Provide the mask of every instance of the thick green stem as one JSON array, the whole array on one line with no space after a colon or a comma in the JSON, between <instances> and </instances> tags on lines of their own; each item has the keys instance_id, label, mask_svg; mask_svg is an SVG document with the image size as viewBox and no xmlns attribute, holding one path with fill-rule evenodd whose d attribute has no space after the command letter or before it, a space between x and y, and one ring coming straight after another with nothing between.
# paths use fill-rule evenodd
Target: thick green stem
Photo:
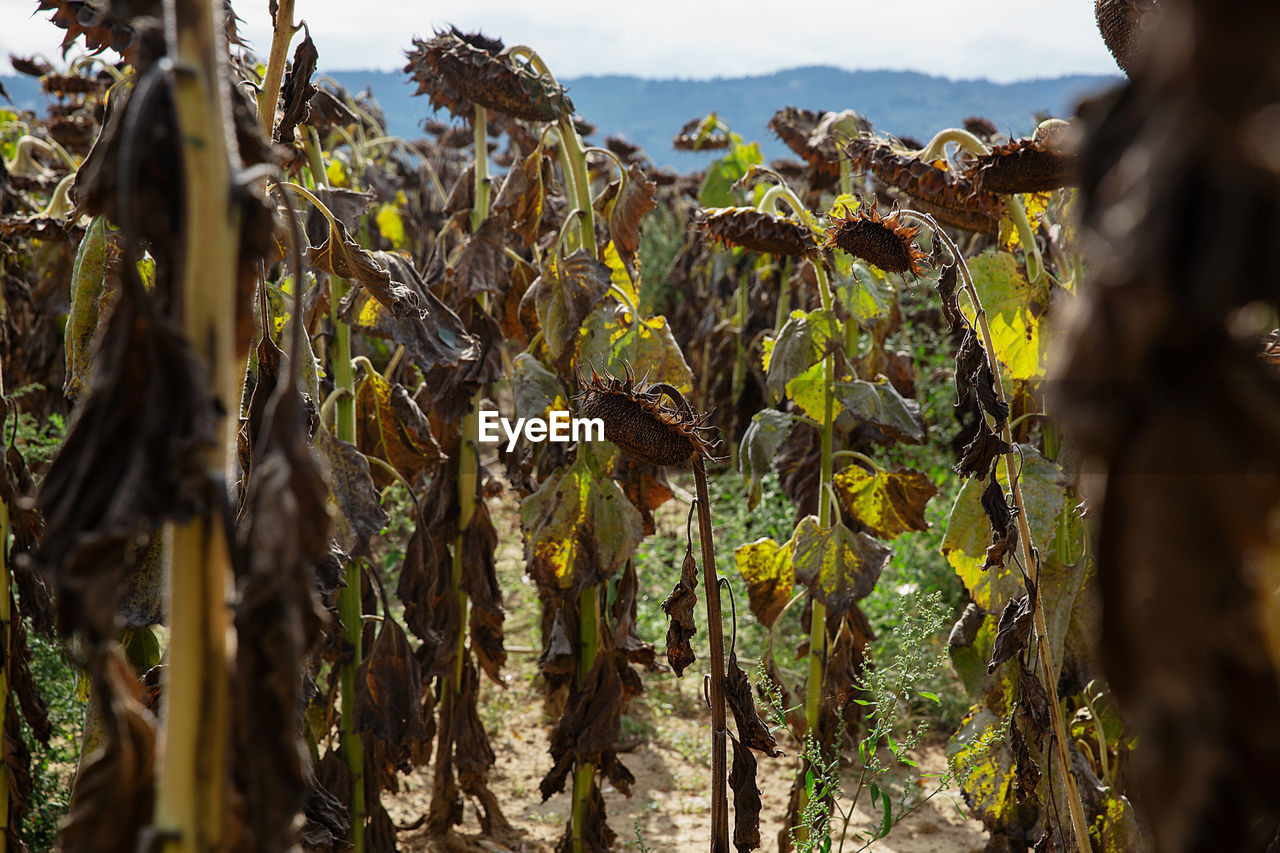
<instances>
[{"instance_id":1,"label":"thick green stem","mask_svg":"<svg viewBox=\"0 0 1280 853\"><path fill-rule=\"evenodd\" d=\"M579 638L579 657L576 684L578 689L582 689L586 676L595 663L599 644L599 585L592 585L582 591L578 600ZM573 782L571 820L571 853L581 853L585 850L583 837L584 821L595 770L591 762L584 762L576 769Z\"/></svg>"},{"instance_id":2,"label":"thick green stem","mask_svg":"<svg viewBox=\"0 0 1280 853\"><path fill-rule=\"evenodd\" d=\"M749 276L744 271L739 277L736 299L735 325L737 329L736 342L736 350L731 383L731 399L733 403L730 413L729 441L730 457L730 468L736 471L738 443L733 440L737 430L737 403L745 385L746 362L748 349L745 334L749 316L749 305L748 294ZM640 336L636 336L637 343Z\"/></svg>"},{"instance_id":3,"label":"thick green stem","mask_svg":"<svg viewBox=\"0 0 1280 853\"><path fill-rule=\"evenodd\" d=\"M1056 751L1078 851L1088 853L1091 849L1088 828L1071 763L1066 730L1057 690L1058 670L1052 658L1038 577L1039 566L1028 523L1026 507L1018 474L1018 464L1015 452L1011 450L1002 456L1017 515L1024 564L1034 591L1033 610L1037 652L1043 673L1043 685L1046 690ZM945 242L960 271L964 289L973 305L975 317L992 367L995 391L999 400L1007 402L1000 371L995 362L995 349L986 313L967 265L955 244L930 216L913 211L903 212L929 225L937 236ZM1012 449L1014 445L1010 425L1007 418L1001 428L1001 437Z\"/></svg>"},{"instance_id":4,"label":"thick green stem","mask_svg":"<svg viewBox=\"0 0 1280 853\"><path fill-rule=\"evenodd\" d=\"M214 510L173 528L168 609L170 636L163 705L163 730L154 825L164 853L212 853L225 847L227 779L229 658L235 642L227 605L233 577L223 522ZM226 412L239 412L238 390L242 372L234 351L238 209L231 199L236 152L226 88L223 4L214 0L170 0L165 5L174 63L174 99L184 176L184 234L180 276L183 331L206 369L212 393ZM217 442L201 452L200 462L215 482L225 482L225 472L234 453L238 417L222 418Z\"/></svg>"},{"instance_id":5,"label":"thick green stem","mask_svg":"<svg viewBox=\"0 0 1280 853\"><path fill-rule=\"evenodd\" d=\"M296 30L293 25L294 0L279 0L273 26L273 33L268 62L261 90L258 97L258 118L260 127L269 138L274 128L275 110L279 98L289 44Z\"/></svg>"},{"instance_id":6,"label":"thick green stem","mask_svg":"<svg viewBox=\"0 0 1280 853\"><path fill-rule=\"evenodd\" d=\"M558 126L564 170L572 175L573 208L583 212L579 222L580 245L593 259L597 256L590 182L584 151L571 119L563 116L559 121Z\"/></svg>"},{"instance_id":7,"label":"thick green stem","mask_svg":"<svg viewBox=\"0 0 1280 853\"><path fill-rule=\"evenodd\" d=\"M712 730L711 853L728 853L729 845L727 785L727 742L726 711L724 689L725 665L722 619L707 479L702 459L695 456L694 467L704 588L707 613L711 666L709 699L711 704Z\"/></svg>"},{"instance_id":8,"label":"thick green stem","mask_svg":"<svg viewBox=\"0 0 1280 853\"><path fill-rule=\"evenodd\" d=\"M364 850L364 827L367 816L365 797L363 744L359 733L355 728L356 673L363 656L362 570L360 560L351 560L345 568L345 586L340 590L338 604L344 643L351 651L351 657L343 662L339 676L341 691L340 743L342 754L352 776L351 829L350 841L356 853ZM335 435L339 440L355 443L354 371L351 360L351 333L349 325L340 318L338 307L349 288L345 280L333 276L330 280L331 321L334 327L334 340L331 361L335 391L342 392L335 402Z\"/></svg>"},{"instance_id":9,"label":"thick green stem","mask_svg":"<svg viewBox=\"0 0 1280 853\"><path fill-rule=\"evenodd\" d=\"M487 216L489 205L488 156L487 127L487 110L477 103L474 108L474 137L475 155L474 178L474 201L471 216L471 228L474 235Z\"/></svg>"},{"instance_id":10,"label":"thick green stem","mask_svg":"<svg viewBox=\"0 0 1280 853\"><path fill-rule=\"evenodd\" d=\"M810 645L804 709L807 731L816 738L821 711L827 637L825 605L815 598L811 607ZM834 422L834 354L829 353L824 357L822 374L824 409L820 437L819 525L824 529L832 524L830 501L827 496L833 476L833 461L832 446ZM828 280L820 259L815 258L811 261L815 269L823 311L832 308L832 297ZM808 800L807 792L801 792L800 811L804 809ZM799 831L803 839L805 830L800 827Z\"/></svg>"}]
</instances>

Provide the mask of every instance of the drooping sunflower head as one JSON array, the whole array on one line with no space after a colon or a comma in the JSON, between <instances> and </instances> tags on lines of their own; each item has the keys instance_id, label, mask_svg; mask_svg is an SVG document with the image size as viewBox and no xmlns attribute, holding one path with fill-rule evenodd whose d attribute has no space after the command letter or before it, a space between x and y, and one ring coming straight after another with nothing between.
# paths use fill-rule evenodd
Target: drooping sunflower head
<instances>
[{"instance_id":1,"label":"drooping sunflower head","mask_svg":"<svg viewBox=\"0 0 1280 853\"><path fill-rule=\"evenodd\" d=\"M573 107L563 89L547 77L516 61L504 52L502 42L477 33L470 34L452 28L438 32L429 41L415 40L405 71L419 84L417 94L428 94L434 108L447 107L455 116L470 117L473 103L524 121L554 121L563 115L572 115Z\"/></svg>"},{"instance_id":2,"label":"drooping sunflower head","mask_svg":"<svg viewBox=\"0 0 1280 853\"><path fill-rule=\"evenodd\" d=\"M856 212L850 212L846 206L844 216L834 216L831 226L826 229L827 238L823 248L838 248L887 272L910 273L919 277L925 272L929 258L916 244L915 239L920 230L920 225L911 225L898 210L884 217L871 205L865 205Z\"/></svg>"},{"instance_id":3,"label":"drooping sunflower head","mask_svg":"<svg viewBox=\"0 0 1280 853\"><path fill-rule=\"evenodd\" d=\"M604 436L625 453L648 463L658 465L681 465L696 456L706 459L713 459L714 440L707 438L709 414L698 415L666 404L658 387L637 383L630 367L625 367L625 378L620 379L607 374L602 376L592 368L589 378L581 378L579 417L602 419L604 426Z\"/></svg>"},{"instance_id":4,"label":"drooping sunflower head","mask_svg":"<svg viewBox=\"0 0 1280 853\"><path fill-rule=\"evenodd\" d=\"M701 213L701 225L705 233L717 242L777 256L798 256L807 254L817 247L809 228L798 223L748 207L708 208Z\"/></svg>"}]
</instances>

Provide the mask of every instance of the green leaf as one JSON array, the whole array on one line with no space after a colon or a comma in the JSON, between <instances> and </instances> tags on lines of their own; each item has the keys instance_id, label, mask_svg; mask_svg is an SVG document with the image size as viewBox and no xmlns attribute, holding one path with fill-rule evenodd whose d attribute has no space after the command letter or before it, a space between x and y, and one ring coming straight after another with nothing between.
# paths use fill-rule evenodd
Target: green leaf
<instances>
[{"instance_id":1,"label":"green leaf","mask_svg":"<svg viewBox=\"0 0 1280 853\"><path fill-rule=\"evenodd\" d=\"M885 539L892 539L907 531L922 531L928 529L924 514L926 504L939 490L922 472L911 470L888 471L884 470L870 471L858 465L852 465L836 473L832 482L836 492L847 512L867 527L875 535Z\"/></svg>"},{"instance_id":2,"label":"green leaf","mask_svg":"<svg viewBox=\"0 0 1280 853\"><path fill-rule=\"evenodd\" d=\"M788 544L792 551L796 578L810 588L815 597L827 607L829 619L837 619L853 608L855 602L869 595L892 555L892 550L875 539L863 533L856 534L839 522L825 529L820 526L817 517L810 515L801 520Z\"/></svg>"},{"instance_id":3,"label":"green leaf","mask_svg":"<svg viewBox=\"0 0 1280 853\"><path fill-rule=\"evenodd\" d=\"M834 395L842 410L858 420L873 424L900 441L915 444L921 443L925 436L925 430L919 419L919 406L915 401L903 398L885 376L877 376L874 382L858 379L847 379L834 382Z\"/></svg>"},{"instance_id":4,"label":"green leaf","mask_svg":"<svg viewBox=\"0 0 1280 853\"><path fill-rule=\"evenodd\" d=\"M772 626L792 595L795 579L790 543L781 546L772 538L763 538L741 545L734 551L736 564L747 586L750 608L757 621L766 627Z\"/></svg>"},{"instance_id":5,"label":"green leaf","mask_svg":"<svg viewBox=\"0 0 1280 853\"><path fill-rule=\"evenodd\" d=\"M846 310L864 327L875 321L888 317L897 301L897 292L888 277L876 270L869 269L861 264L853 264L848 275L837 279L835 288L837 297Z\"/></svg>"},{"instance_id":6,"label":"green leaf","mask_svg":"<svg viewBox=\"0 0 1280 853\"><path fill-rule=\"evenodd\" d=\"M1040 379L1045 375L1048 336L1042 328L1041 319L1048 309L1050 294L1048 278L1044 278L1035 286L1029 285L1016 258L1011 254L989 250L967 262L975 285L986 311L996 358L1000 363L1004 374L1014 380ZM962 312L973 322L972 306L962 300Z\"/></svg>"},{"instance_id":7,"label":"green leaf","mask_svg":"<svg viewBox=\"0 0 1280 853\"><path fill-rule=\"evenodd\" d=\"M734 184L746 174L750 167L764 162L763 153L757 143L741 144L737 136L732 135L733 143L725 156L713 162L708 168L699 192L699 201L703 207L733 207L737 202L732 189Z\"/></svg>"},{"instance_id":8,"label":"green leaf","mask_svg":"<svg viewBox=\"0 0 1280 853\"><path fill-rule=\"evenodd\" d=\"M591 450L581 447L573 464L557 470L545 480L539 489L521 503L521 522L525 537L525 553L529 573L542 588L564 592L585 587L611 578L634 553L643 537L642 517L613 479L597 474L588 462Z\"/></svg>"},{"instance_id":9,"label":"green leaf","mask_svg":"<svg viewBox=\"0 0 1280 853\"><path fill-rule=\"evenodd\" d=\"M105 216L97 216L89 225L78 249L72 270L70 290L70 309L65 328L65 369L64 394L73 400L82 393L88 380L93 358L93 344L99 327L110 313L108 307L116 292L115 288L106 286L109 266L116 251L114 234L108 232Z\"/></svg>"},{"instance_id":10,"label":"green leaf","mask_svg":"<svg viewBox=\"0 0 1280 853\"><path fill-rule=\"evenodd\" d=\"M842 333L842 325L832 311L819 309L812 312L794 311L778 333L769 350L763 365L767 373L767 384L777 397L781 398L787 391L787 384L823 358L834 342L838 342Z\"/></svg>"}]
</instances>

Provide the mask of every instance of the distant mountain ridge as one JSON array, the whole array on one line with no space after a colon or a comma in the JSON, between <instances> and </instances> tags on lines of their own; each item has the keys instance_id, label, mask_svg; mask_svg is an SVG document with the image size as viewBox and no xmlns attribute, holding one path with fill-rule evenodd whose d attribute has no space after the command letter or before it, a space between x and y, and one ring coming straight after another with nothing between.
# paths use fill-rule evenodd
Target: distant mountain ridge
<instances>
[{"instance_id":1,"label":"distant mountain ridge","mask_svg":"<svg viewBox=\"0 0 1280 853\"><path fill-rule=\"evenodd\" d=\"M1068 117L1079 98L1119 83L1120 76L1074 75L1001 84L984 80L954 80L908 71L849 71L826 67L804 67L757 76L703 80L659 80L617 75L563 79L579 115L598 128L594 140L601 143L606 135L619 135L642 146L656 164L673 166L682 171L699 168L707 163L711 155L674 151L669 144L684 121L715 111L746 141L759 141L768 160L790 154L766 126L773 113L787 105L816 110L856 110L886 132L925 140L939 129L959 125L967 116L986 116L1002 131L1025 135L1036 112ZM348 70L326 72L353 93L369 88L386 113L390 134L411 138L421 135L421 121L431 115L426 97L412 97L415 87L403 73ZM39 102L38 82L28 77L3 76L0 80L19 107L34 109Z\"/></svg>"}]
</instances>

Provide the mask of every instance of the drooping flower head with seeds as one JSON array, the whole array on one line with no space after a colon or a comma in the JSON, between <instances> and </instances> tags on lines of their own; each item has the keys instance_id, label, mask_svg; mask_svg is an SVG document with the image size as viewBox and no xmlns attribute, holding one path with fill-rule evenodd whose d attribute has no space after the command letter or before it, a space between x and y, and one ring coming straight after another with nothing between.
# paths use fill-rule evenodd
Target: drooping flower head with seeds
<instances>
[{"instance_id":1,"label":"drooping flower head with seeds","mask_svg":"<svg viewBox=\"0 0 1280 853\"><path fill-rule=\"evenodd\" d=\"M605 438L633 457L657 465L681 465L695 456L711 460L715 440L702 434L713 430L708 425L710 414L695 415L691 409L668 405L663 399L664 391L673 390L668 386L637 383L629 366L624 365L625 379L599 374L592 367L589 379L580 377L582 390L578 397L581 401L579 416L585 418L598 418L603 421Z\"/></svg>"},{"instance_id":2,"label":"drooping flower head with seeds","mask_svg":"<svg viewBox=\"0 0 1280 853\"><path fill-rule=\"evenodd\" d=\"M928 262L928 255L922 251L914 241L922 226L909 224L906 218L896 211L884 217L871 205L865 205L853 213L845 205L845 215L834 217L831 226L826 229L827 238L823 248L838 248L887 272L910 273L919 277L925 272Z\"/></svg>"},{"instance_id":3,"label":"drooping flower head with seeds","mask_svg":"<svg viewBox=\"0 0 1280 853\"><path fill-rule=\"evenodd\" d=\"M701 224L703 231L717 242L730 246L738 246L754 251L780 256L803 256L816 248L814 239L808 228L798 223L748 207L709 208L702 213Z\"/></svg>"}]
</instances>

